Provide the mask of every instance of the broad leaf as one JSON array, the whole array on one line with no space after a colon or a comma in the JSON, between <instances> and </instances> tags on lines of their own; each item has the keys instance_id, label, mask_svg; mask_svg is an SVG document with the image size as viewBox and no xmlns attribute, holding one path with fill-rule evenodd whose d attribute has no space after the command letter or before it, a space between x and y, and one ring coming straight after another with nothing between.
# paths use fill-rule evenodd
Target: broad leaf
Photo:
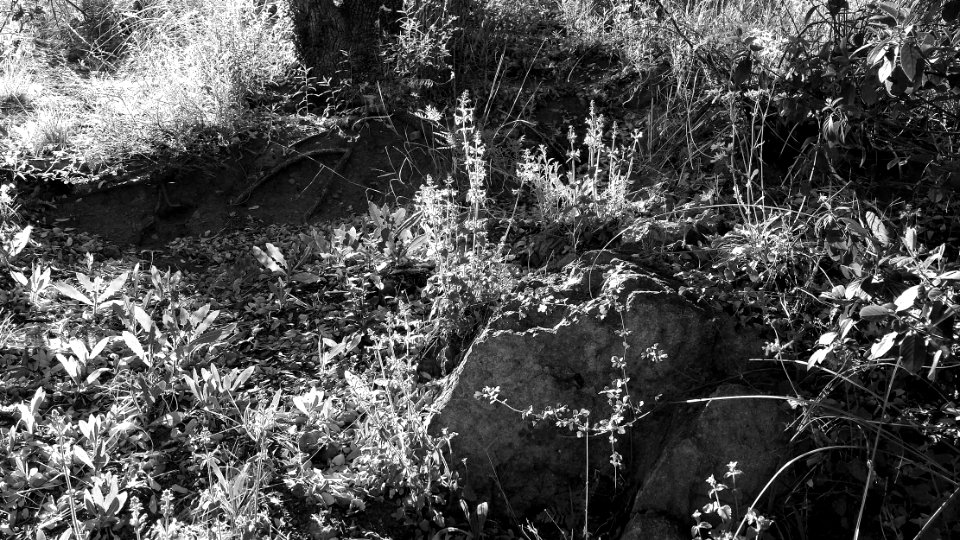
<instances>
[{"instance_id":1,"label":"broad leaf","mask_svg":"<svg viewBox=\"0 0 960 540\"><path fill-rule=\"evenodd\" d=\"M931 365L927 375L928 380L932 381L936 381L937 372L941 361L947 359L950 355L949 348L942 346L934 354Z\"/></svg>"},{"instance_id":2,"label":"broad leaf","mask_svg":"<svg viewBox=\"0 0 960 540\"><path fill-rule=\"evenodd\" d=\"M282 270L276 261L275 261L257 246L253 246L252 251L255 257L262 266L272 272L282 273Z\"/></svg>"},{"instance_id":3,"label":"broad leaf","mask_svg":"<svg viewBox=\"0 0 960 540\"><path fill-rule=\"evenodd\" d=\"M11 276L17 284L23 287L27 286L29 282L28 278L21 272L11 270L10 273Z\"/></svg>"},{"instance_id":4,"label":"broad leaf","mask_svg":"<svg viewBox=\"0 0 960 540\"><path fill-rule=\"evenodd\" d=\"M865 217L868 224L874 237L882 245L887 247L890 243L890 238L886 228L881 219L877 214L871 211L867 211Z\"/></svg>"},{"instance_id":5,"label":"broad leaf","mask_svg":"<svg viewBox=\"0 0 960 540\"><path fill-rule=\"evenodd\" d=\"M880 82L885 82L889 79L893 72L895 66L894 65L890 58L885 56L882 61L878 70L877 74Z\"/></svg>"},{"instance_id":6,"label":"broad leaf","mask_svg":"<svg viewBox=\"0 0 960 540\"><path fill-rule=\"evenodd\" d=\"M22 422L27 430L27 432L32 434L34 430L35 420L36 420L35 416L29 407L23 403L19 403L16 407L20 413L20 422Z\"/></svg>"},{"instance_id":7,"label":"broad leaf","mask_svg":"<svg viewBox=\"0 0 960 540\"><path fill-rule=\"evenodd\" d=\"M310 284L315 283L321 280L321 277L309 272L300 272L291 276L291 280L298 283L306 284Z\"/></svg>"},{"instance_id":8,"label":"broad leaf","mask_svg":"<svg viewBox=\"0 0 960 540\"><path fill-rule=\"evenodd\" d=\"M89 357L89 353L85 346L83 342L78 339L74 339L70 341L69 346L70 349L80 362L85 364Z\"/></svg>"},{"instance_id":9,"label":"broad leaf","mask_svg":"<svg viewBox=\"0 0 960 540\"><path fill-rule=\"evenodd\" d=\"M188 349L191 353L204 345L211 344L225 340L236 330L237 324L234 322L219 329L211 330L200 335L189 343Z\"/></svg>"},{"instance_id":10,"label":"broad leaf","mask_svg":"<svg viewBox=\"0 0 960 540\"><path fill-rule=\"evenodd\" d=\"M303 415L310 416L310 411L307 406L304 396L295 396L291 399L294 405Z\"/></svg>"},{"instance_id":11,"label":"broad leaf","mask_svg":"<svg viewBox=\"0 0 960 540\"><path fill-rule=\"evenodd\" d=\"M241 386L252 376L254 372L256 367L255 365L251 365L242 372L237 378L231 386L231 391L235 390Z\"/></svg>"},{"instance_id":12,"label":"broad leaf","mask_svg":"<svg viewBox=\"0 0 960 540\"><path fill-rule=\"evenodd\" d=\"M38 387L34 395L31 400L30 405L30 410L35 413L39 411L39 408L45 399L46 395L45 391L42 387Z\"/></svg>"},{"instance_id":13,"label":"broad leaf","mask_svg":"<svg viewBox=\"0 0 960 540\"><path fill-rule=\"evenodd\" d=\"M142 360L145 360L146 355L142 346L137 338L133 334L128 331L124 331L122 335L123 339L125 343L128 347L136 356Z\"/></svg>"},{"instance_id":14,"label":"broad leaf","mask_svg":"<svg viewBox=\"0 0 960 540\"><path fill-rule=\"evenodd\" d=\"M134 317L137 322L144 331L149 333L153 326L153 322L149 314L148 314L139 306L134 305L132 309Z\"/></svg>"},{"instance_id":15,"label":"broad leaf","mask_svg":"<svg viewBox=\"0 0 960 540\"><path fill-rule=\"evenodd\" d=\"M62 354L57 354L56 357L67 373L71 378L75 379L79 376L81 365L76 359L66 357Z\"/></svg>"},{"instance_id":16,"label":"broad leaf","mask_svg":"<svg viewBox=\"0 0 960 540\"><path fill-rule=\"evenodd\" d=\"M866 319L878 319L886 317L892 314L893 312L890 308L880 305L869 305L862 308L859 313L860 317Z\"/></svg>"},{"instance_id":17,"label":"broad leaf","mask_svg":"<svg viewBox=\"0 0 960 540\"><path fill-rule=\"evenodd\" d=\"M93 305L93 300L68 283L62 282L58 282L53 284L56 289L61 294L87 305Z\"/></svg>"},{"instance_id":18,"label":"broad leaf","mask_svg":"<svg viewBox=\"0 0 960 540\"><path fill-rule=\"evenodd\" d=\"M128 272L124 272L109 283L107 287L98 295L97 302L102 303L108 300L122 288L128 279L129 274Z\"/></svg>"},{"instance_id":19,"label":"broad leaf","mask_svg":"<svg viewBox=\"0 0 960 540\"><path fill-rule=\"evenodd\" d=\"M882 337L881 340L875 343L871 348L871 353L869 357L870 360L875 360L884 356L894 345L899 334L898 332L891 332Z\"/></svg>"},{"instance_id":20,"label":"broad leaf","mask_svg":"<svg viewBox=\"0 0 960 540\"><path fill-rule=\"evenodd\" d=\"M89 358L92 359L97 357L101 354L105 347L112 339L111 337L101 339L90 351L89 354Z\"/></svg>"},{"instance_id":21,"label":"broad leaf","mask_svg":"<svg viewBox=\"0 0 960 540\"><path fill-rule=\"evenodd\" d=\"M836 340L838 336L838 332L828 332L821 335L818 341L818 345L823 346L827 346L832 344Z\"/></svg>"},{"instance_id":22,"label":"broad leaf","mask_svg":"<svg viewBox=\"0 0 960 540\"><path fill-rule=\"evenodd\" d=\"M832 351L830 348L823 348L819 349L813 353L807 363L808 370L813 367L821 363Z\"/></svg>"},{"instance_id":23,"label":"broad leaf","mask_svg":"<svg viewBox=\"0 0 960 540\"><path fill-rule=\"evenodd\" d=\"M912 82L917 75L918 68L921 59L919 51L913 43L908 43L901 46L900 57L900 64L906 77Z\"/></svg>"},{"instance_id":24,"label":"broad leaf","mask_svg":"<svg viewBox=\"0 0 960 540\"><path fill-rule=\"evenodd\" d=\"M477 531L483 531L488 514L488 502L483 502L478 504L476 508L477 526Z\"/></svg>"},{"instance_id":25,"label":"broad leaf","mask_svg":"<svg viewBox=\"0 0 960 540\"><path fill-rule=\"evenodd\" d=\"M219 315L220 311L218 310L209 311L209 305L205 305L204 317L195 328L195 333L202 333L207 331Z\"/></svg>"},{"instance_id":26,"label":"broad leaf","mask_svg":"<svg viewBox=\"0 0 960 540\"><path fill-rule=\"evenodd\" d=\"M188 387L199 402L204 400L203 396L197 384L198 376L194 368L192 376L184 374L184 380Z\"/></svg>"},{"instance_id":27,"label":"broad leaf","mask_svg":"<svg viewBox=\"0 0 960 540\"><path fill-rule=\"evenodd\" d=\"M925 340L916 333L911 331L905 336L900 345L900 354L902 363L905 369L913 373L917 373L921 370L926 359L926 347Z\"/></svg>"},{"instance_id":28,"label":"broad leaf","mask_svg":"<svg viewBox=\"0 0 960 540\"><path fill-rule=\"evenodd\" d=\"M844 217L839 220L845 223L852 232L865 239L870 238L870 232L854 219Z\"/></svg>"},{"instance_id":29,"label":"broad leaf","mask_svg":"<svg viewBox=\"0 0 960 540\"><path fill-rule=\"evenodd\" d=\"M8 255L11 258L15 257L20 254L27 245L32 231L32 226L27 226L15 235L10 245L10 249Z\"/></svg>"},{"instance_id":30,"label":"broad leaf","mask_svg":"<svg viewBox=\"0 0 960 540\"><path fill-rule=\"evenodd\" d=\"M902 293L898 297L895 301L896 311L899 312L907 310L913 307L920 291L920 285L915 285L907 289Z\"/></svg>"},{"instance_id":31,"label":"broad leaf","mask_svg":"<svg viewBox=\"0 0 960 540\"><path fill-rule=\"evenodd\" d=\"M273 259L284 269L288 268L287 267L287 263L284 256L276 246L271 243L267 243L265 246L268 254Z\"/></svg>"},{"instance_id":32,"label":"broad leaf","mask_svg":"<svg viewBox=\"0 0 960 540\"><path fill-rule=\"evenodd\" d=\"M86 275L77 271L76 276L78 281L82 286L87 294L92 296L96 292L98 288L97 284Z\"/></svg>"},{"instance_id":33,"label":"broad leaf","mask_svg":"<svg viewBox=\"0 0 960 540\"><path fill-rule=\"evenodd\" d=\"M856 323L852 318L848 317L844 317L839 323L840 329L840 333L839 338L841 341L846 338L847 335Z\"/></svg>"},{"instance_id":34,"label":"broad leaf","mask_svg":"<svg viewBox=\"0 0 960 540\"><path fill-rule=\"evenodd\" d=\"M936 279L945 280L960 280L960 270L952 270L936 276Z\"/></svg>"},{"instance_id":35,"label":"broad leaf","mask_svg":"<svg viewBox=\"0 0 960 540\"><path fill-rule=\"evenodd\" d=\"M880 63L886 54L887 44L888 44L886 40L876 45L868 54L867 57L867 65L872 67Z\"/></svg>"},{"instance_id":36,"label":"broad leaf","mask_svg":"<svg viewBox=\"0 0 960 540\"><path fill-rule=\"evenodd\" d=\"M198 328L200 324L206 317L209 312L210 308L210 304L205 304L193 312L188 315L190 323L193 327L201 332L206 329L200 329Z\"/></svg>"},{"instance_id":37,"label":"broad leaf","mask_svg":"<svg viewBox=\"0 0 960 540\"><path fill-rule=\"evenodd\" d=\"M904 240L904 244L909 252L912 254L916 252L917 246L917 232L915 227L908 227L905 232Z\"/></svg>"},{"instance_id":38,"label":"broad leaf","mask_svg":"<svg viewBox=\"0 0 960 540\"><path fill-rule=\"evenodd\" d=\"M111 371L111 368L98 368L88 375L85 380L86 384L92 384L96 383L101 376Z\"/></svg>"},{"instance_id":39,"label":"broad leaf","mask_svg":"<svg viewBox=\"0 0 960 540\"><path fill-rule=\"evenodd\" d=\"M899 23L903 21L905 17L904 12L899 9L894 3L890 2L877 2L876 7L883 11L893 18Z\"/></svg>"},{"instance_id":40,"label":"broad leaf","mask_svg":"<svg viewBox=\"0 0 960 540\"><path fill-rule=\"evenodd\" d=\"M90 468L95 470L96 468L93 461L90 456L82 446L76 445L73 448L73 452L75 457Z\"/></svg>"}]
</instances>

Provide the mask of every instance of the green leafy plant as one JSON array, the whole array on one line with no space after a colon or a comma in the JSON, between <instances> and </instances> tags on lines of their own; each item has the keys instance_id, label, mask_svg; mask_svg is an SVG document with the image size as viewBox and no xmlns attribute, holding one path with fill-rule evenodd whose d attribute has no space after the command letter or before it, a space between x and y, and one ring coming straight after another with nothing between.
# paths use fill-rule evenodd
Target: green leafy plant
<instances>
[{"instance_id":1,"label":"green leafy plant","mask_svg":"<svg viewBox=\"0 0 960 540\"><path fill-rule=\"evenodd\" d=\"M691 530L693 538L710 538L728 540L749 540L761 538L764 532L772 526L773 522L760 515L752 508L747 508L743 515L743 520L737 520L740 513L738 493L736 487L736 476L743 473L737 467L737 462L732 462L727 465L728 469L723 478L729 479L732 487L718 481L711 475L706 481L710 488L708 494L712 501L708 503L701 509L693 513L693 517L696 523ZM730 489L735 494L736 508L722 502L720 494Z\"/></svg>"},{"instance_id":2,"label":"green leafy plant","mask_svg":"<svg viewBox=\"0 0 960 540\"><path fill-rule=\"evenodd\" d=\"M25 110L32 105L41 90L31 70L31 57L22 50L14 53L5 55L0 62L0 108L4 109L13 107Z\"/></svg>"},{"instance_id":3,"label":"green leafy plant","mask_svg":"<svg viewBox=\"0 0 960 540\"><path fill-rule=\"evenodd\" d=\"M101 367L87 373L90 362L99 357L111 339L105 337L90 349L81 341L76 339L69 342L69 349L73 354L69 356L59 353L55 356L79 390L97 381L103 375L110 372L111 368Z\"/></svg>"},{"instance_id":4,"label":"green leafy plant","mask_svg":"<svg viewBox=\"0 0 960 540\"><path fill-rule=\"evenodd\" d=\"M91 518L84 522L84 527L90 530L96 530L113 525L119 521L120 512L126 503L128 493L119 491L116 477L109 474L103 477L101 483L96 484L91 488L86 489L83 494L84 508Z\"/></svg>"},{"instance_id":5,"label":"green leafy plant","mask_svg":"<svg viewBox=\"0 0 960 540\"><path fill-rule=\"evenodd\" d=\"M87 265L88 273L75 272L76 279L82 290L66 282L55 282L53 285L59 293L83 304L91 309L88 315L92 318L96 317L116 303L118 300L110 300L121 291L130 276L125 272L106 283L100 275L93 273L93 258L88 253Z\"/></svg>"},{"instance_id":6,"label":"green leafy plant","mask_svg":"<svg viewBox=\"0 0 960 540\"><path fill-rule=\"evenodd\" d=\"M562 165L548 157L546 148L542 146L537 154L527 151L517 169L517 176L522 185L530 186L536 199L536 207L540 218L546 222L556 222L569 226L575 242L580 229L618 220L628 220L631 214L628 196L639 154L640 131L625 135L620 134L615 124L610 133L606 132L605 118L597 113L595 105L591 103L583 145L587 155L584 162L581 150L577 148L577 137L571 125L568 137L570 148L567 155L566 172L561 174Z\"/></svg>"},{"instance_id":7,"label":"green leafy plant","mask_svg":"<svg viewBox=\"0 0 960 540\"><path fill-rule=\"evenodd\" d=\"M26 292L30 302L35 306L40 306L40 298L44 291L50 286L51 268L37 265L34 265L29 278L22 272L11 270L10 273L15 282Z\"/></svg>"},{"instance_id":8,"label":"green leafy plant","mask_svg":"<svg viewBox=\"0 0 960 540\"><path fill-rule=\"evenodd\" d=\"M72 145L77 131L76 114L63 104L59 103L47 103L37 106L32 113L32 119L24 124L15 128L16 143L25 149L26 154L31 157L41 157L63 151Z\"/></svg>"},{"instance_id":9,"label":"green leafy plant","mask_svg":"<svg viewBox=\"0 0 960 540\"><path fill-rule=\"evenodd\" d=\"M236 414L242 413L245 405L239 404L233 395L238 388L247 382L254 372L256 366L251 366L242 371L236 368L221 376L215 364L208 369L204 367L198 375L195 369L191 375L184 375L184 379L199 404L217 411L223 410L225 405L230 405Z\"/></svg>"},{"instance_id":10,"label":"green leafy plant","mask_svg":"<svg viewBox=\"0 0 960 540\"><path fill-rule=\"evenodd\" d=\"M443 520L438 511L449 492L455 489L458 478L445 459L452 434L445 432L435 435L428 431L433 412L416 404L422 403L424 389L417 384L415 357L406 351L401 331L405 329L402 320L398 318L391 321L393 331L380 338L370 349L374 362L375 369L364 375L345 372L351 396L363 418L360 427L360 448L366 448L354 461L354 466L368 467L379 472L370 487L390 497L402 497L406 510L414 516L423 516L442 526ZM363 441L373 442L374 438L382 442L376 445L364 445ZM380 433L390 433L382 439Z\"/></svg>"},{"instance_id":11,"label":"green leafy plant","mask_svg":"<svg viewBox=\"0 0 960 540\"><path fill-rule=\"evenodd\" d=\"M263 483L262 458L246 464L239 468L219 465L214 458L206 459L209 487L208 489L209 505L214 506L223 513L223 519L231 537L246 539L256 538L260 507L259 498Z\"/></svg>"},{"instance_id":12,"label":"green leafy plant","mask_svg":"<svg viewBox=\"0 0 960 540\"><path fill-rule=\"evenodd\" d=\"M18 207L15 203L16 194L12 184L1 184L0 189L0 262L6 267L10 266L29 244L33 226L20 226L17 216Z\"/></svg>"},{"instance_id":13,"label":"green leafy plant","mask_svg":"<svg viewBox=\"0 0 960 540\"><path fill-rule=\"evenodd\" d=\"M425 89L448 81L451 71L450 44L457 29L456 25L457 17L452 13L448 2L438 2L418 0L404 0L398 35L387 48L386 57L395 74L407 85L417 90Z\"/></svg>"}]
</instances>

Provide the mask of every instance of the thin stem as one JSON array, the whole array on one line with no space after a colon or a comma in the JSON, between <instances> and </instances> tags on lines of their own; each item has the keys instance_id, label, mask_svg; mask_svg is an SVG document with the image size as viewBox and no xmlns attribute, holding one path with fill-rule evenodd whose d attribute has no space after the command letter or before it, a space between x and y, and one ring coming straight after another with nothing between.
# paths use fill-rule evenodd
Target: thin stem
<instances>
[{"instance_id":1,"label":"thin stem","mask_svg":"<svg viewBox=\"0 0 960 540\"><path fill-rule=\"evenodd\" d=\"M868 469L856 523L853 540L858 540L860 535L861 525L869 488L873 480L875 473L875 468L874 466L876 454L880 443L880 438L883 431L883 419L885 415L897 373L899 369L902 357L898 357L897 363L892 372L881 411L880 418L880 423L878 423L876 435L870 458L867 463Z\"/></svg>"},{"instance_id":2,"label":"thin stem","mask_svg":"<svg viewBox=\"0 0 960 540\"><path fill-rule=\"evenodd\" d=\"M589 537L589 531L588 527L589 521L589 476L590 469L589 446L590 422L587 418L584 432L585 450L585 483L584 506L584 517L583 536L585 539Z\"/></svg>"},{"instance_id":3,"label":"thin stem","mask_svg":"<svg viewBox=\"0 0 960 540\"><path fill-rule=\"evenodd\" d=\"M61 453L63 456L63 471L68 493L68 500L71 517L71 527L77 540L83 538L82 531L78 520L75 496L75 491L73 487L67 452L67 446L63 437L62 429L58 431L58 437Z\"/></svg>"},{"instance_id":4,"label":"thin stem","mask_svg":"<svg viewBox=\"0 0 960 540\"><path fill-rule=\"evenodd\" d=\"M835 446L829 446L816 449L806 452L792 459L785 464L771 477L758 494L749 508L755 508L761 498L779 476L791 466L795 463L802 460L811 455L830 450L853 449L859 449L859 446L849 445L837 445ZM742 518L742 520L734 533L734 537L739 537L741 531L746 524L749 513Z\"/></svg>"}]
</instances>

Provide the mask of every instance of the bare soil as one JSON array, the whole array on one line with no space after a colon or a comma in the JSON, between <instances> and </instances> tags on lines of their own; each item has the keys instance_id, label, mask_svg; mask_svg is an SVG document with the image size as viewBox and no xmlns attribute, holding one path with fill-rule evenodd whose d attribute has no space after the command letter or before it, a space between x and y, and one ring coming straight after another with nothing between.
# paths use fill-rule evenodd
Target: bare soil
<instances>
[{"instance_id":1,"label":"bare soil","mask_svg":"<svg viewBox=\"0 0 960 540\"><path fill-rule=\"evenodd\" d=\"M409 134L398 128L398 124L370 121L349 129L320 133L301 141L255 141L207 163L186 162L154 170L137 178L96 189L89 185L69 186L68 193L54 197L45 214L50 222L100 236L109 243L120 246L135 245L143 249L157 248L178 237L216 234L258 224L296 224L338 221L366 211L369 203L404 203L413 195L432 165L428 154L408 142ZM297 156L318 150L325 152L296 162L278 171L276 167ZM255 184L271 171L277 171L259 185Z\"/></svg>"}]
</instances>

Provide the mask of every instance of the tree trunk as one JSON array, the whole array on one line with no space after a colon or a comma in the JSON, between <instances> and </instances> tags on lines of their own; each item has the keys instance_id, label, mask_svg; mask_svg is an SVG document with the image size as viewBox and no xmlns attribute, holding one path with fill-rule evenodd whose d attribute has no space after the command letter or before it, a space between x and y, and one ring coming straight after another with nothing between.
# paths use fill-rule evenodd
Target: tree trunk
<instances>
[{"instance_id":1,"label":"tree trunk","mask_svg":"<svg viewBox=\"0 0 960 540\"><path fill-rule=\"evenodd\" d=\"M382 76L382 69L380 52L381 40L385 30L392 30L396 25L403 0L289 0L299 53L305 66L311 69L311 75L321 78L351 79L355 82L374 82Z\"/></svg>"}]
</instances>

